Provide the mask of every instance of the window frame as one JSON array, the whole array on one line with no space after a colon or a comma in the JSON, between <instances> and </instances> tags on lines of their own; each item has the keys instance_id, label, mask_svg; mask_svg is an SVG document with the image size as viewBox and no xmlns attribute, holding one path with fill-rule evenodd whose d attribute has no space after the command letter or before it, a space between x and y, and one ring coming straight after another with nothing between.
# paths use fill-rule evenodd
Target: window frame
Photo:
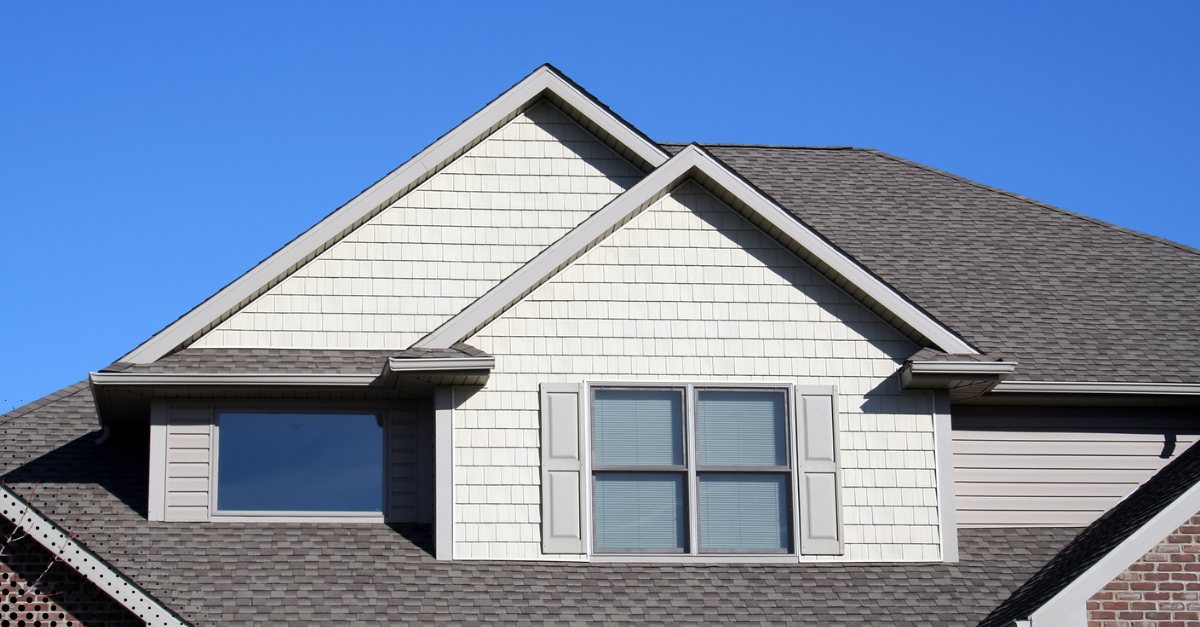
<instances>
[{"instance_id":1,"label":"window frame","mask_svg":"<svg viewBox=\"0 0 1200 627\"><path fill-rule=\"evenodd\" d=\"M800 554L798 531L800 522L798 483L801 472L797 456L796 391L794 384L785 382L627 381L597 381L584 384L586 416L583 436L587 438L584 471L587 494L585 498L587 532L586 547L590 555L601 560L614 559L664 558L669 560L710 561L750 558L757 561L779 559L794 561ZM599 549L597 541L597 522L595 497L596 473L644 473L683 474L685 478L683 514L686 518L685 549L674 552L651 549ZM595 435L595 391L616 389L679 390L683 398L682 408L683 466L605 466L596 464ZM783 474L787 476L787 498L788 548L781 550L703 549L699 506L699 477L703 474ZM786 466L718 466L702 467L699 462L699 446L698 403L699 393L706 390L779 392L784 393Z\"/></svg>"},{"instance_id":2,"label":"window frame","mask_svg":"<svg viewBox=\"0 0 1200 627\"><path fill-rule=\"evenodd\" d=\"M357 406L351 403L346 405L310 406L247 404L228 405L216 404L212 405L211 442L209 466L210 487L209 520L216 522L384 522L390 510L390 470L389 447L392 423L389 409L377 406ZM222 415L236 413L269 414L369 415L376 417L382 429L380 445L382 481L381 508L379 512L370 511L246 510L218 510L220 477L220 450L221 432L220 425Z\"/></svg>"}]
</instances>

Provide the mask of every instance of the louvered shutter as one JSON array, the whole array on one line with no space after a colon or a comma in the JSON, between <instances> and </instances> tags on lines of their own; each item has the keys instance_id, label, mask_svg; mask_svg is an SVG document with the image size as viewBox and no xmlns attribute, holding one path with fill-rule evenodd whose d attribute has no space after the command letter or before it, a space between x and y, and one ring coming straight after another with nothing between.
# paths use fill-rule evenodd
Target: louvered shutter
<instances>
[{"instance_id":1,"label":"louvered shutter","mask_svg":"<svg viewBox=\"0 0 1200 627\"><path fill-rule=\"evenodd\" d=\"M585 552L583 536L583 490L581 385L577 384L545 383L540 389L542 486L542 528L543 552L547 554L580 554Z\"/></svg>"},{"instance_id":2,"label":"louvered shutter","mask_svg":"<svg viewBox=\"0 0 1200 627\"><path fill-rule=\"evenodd\" d=\"M825 393L798 393L798 426L796 430L798 438L800 525L799 533L801 553L807 555L842 555L842 523L840 491L837 404L836 391Z\"/></svg>"}]
</instances>

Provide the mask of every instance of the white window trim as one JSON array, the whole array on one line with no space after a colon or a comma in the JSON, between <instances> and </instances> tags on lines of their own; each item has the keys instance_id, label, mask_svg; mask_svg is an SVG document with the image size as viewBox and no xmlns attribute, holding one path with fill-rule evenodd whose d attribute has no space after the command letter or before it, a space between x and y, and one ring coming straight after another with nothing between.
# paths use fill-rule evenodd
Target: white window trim
<instances>
[{"instance_id":1,"label":"white window trim","mask_svg":"<svg viewBox=\"0 0 1200 627\"><path fill-rule=\"evenodd\" d=\"M803 394L829 393L832 388L828 386L797 385L787 381L764 381L716 382L690 379L684 380L600 380L583 382L584 418L581 436L584 453L582 463L584 481L581 490L586 528L584 535L584 547L589 561L601 562L692 563L794 563L804 559L799 546L800 502L799 496L796 421L797 412L796 399ZM633 387L652 389L685 388L685 408L692 405L687 396L694 393L695 388L717 388L771 390L785 390L787 395L787 443L790 472L789 489L791 530L791 550L786 553L624 553L596 552L595 547L594 475L593 410L595 389ZM690 469L695 470L693 460L695 416L685 409L685 428L688 434L685 438L686 454ZM688 528L689 551L698 550L699 540L692 517L689 513ZM695 502L690 478L687 485L689 507Z\"/></svg>"},{"instance_id":2,"label":"white window trim","mask_svg":"<svg viewBox=\"0 0 1200 627\"><path fill-rule=\"evenodd\" d=\"M334 407L306 408L285 406L239 405L223 405L215 404L212 409L212 430L209 467L210 485L209 521L214 522L254 522L258 523L281 522L326 523L384 523L390 508L390 470L389 448L391 437L391 421L388 409L379 407L338 409ZM218 510L219 479L220 417L222 413L331 414L335 412L375 415L383 427L381 442L383 466L381 512L343 511L324 511Z\"/></svg>"}]
</instances>

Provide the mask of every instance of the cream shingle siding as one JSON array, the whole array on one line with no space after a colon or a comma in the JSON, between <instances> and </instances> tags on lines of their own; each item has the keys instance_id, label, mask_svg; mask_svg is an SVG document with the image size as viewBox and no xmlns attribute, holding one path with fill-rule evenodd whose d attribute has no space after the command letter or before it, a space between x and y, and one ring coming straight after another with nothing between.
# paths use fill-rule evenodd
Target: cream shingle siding
<instances>
[{"instance_id":1,"label":"cream shingle siding","mask_svg":"<svg viewBox=\"0 0 1200 627\"><path fill-rule=\"evenodd\" d=\"M497 358L497 366L487 388L473 394L461 393L455 413L455 551L458 558L550 559L539 552L538 383L550 381L618 380L765 381L839 387L846 553L840 560L940 560L931 396L924 393L901 393L894 373L916 347L792 254L699 187L689 183L656 204L468 340Z\"/></svg>"},{"instance_id":2,"label":"cream shingle siding","mask_svg":"<svg viewBox=\"0 0 1200 627\"><path fill-rule=\"evenodd\" d=\"M542 103L523 113L420 186L194 343L195 347L360 348L404 348L438 326L642 177L641 173L553 106Z\"/></svg>"}]
</instances>

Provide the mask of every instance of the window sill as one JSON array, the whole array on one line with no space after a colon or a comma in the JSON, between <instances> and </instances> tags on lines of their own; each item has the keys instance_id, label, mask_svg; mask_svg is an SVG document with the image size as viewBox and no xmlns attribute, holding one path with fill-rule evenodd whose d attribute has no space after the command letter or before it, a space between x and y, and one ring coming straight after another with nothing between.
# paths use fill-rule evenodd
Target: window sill
<instances>
[{"instance_id":1,"label":"window sill","mask_svg":"<svg viewBox=\"0 0 1200 627\"><path fill-rule=\"evenodd\" d=\"M794 554L726 554L684 555L592 554L589 561L596 563L664 563L693 564L794 564L800 561L799 557Z\"/></svg>"},{"instance_id":2,"label":"window sill","mask_svg":"<svg viewBox=\"0 0 1200 627\"><path fill-rule=\"evenodd\" d=\"M267 511L263 512L247 511L237 512L216 512L210 518L210 522L249 522L276 523L281 522L302 523L384 523L385 519L383 513L367 512L283 512Z\"/></svg>"}]
</instances>

